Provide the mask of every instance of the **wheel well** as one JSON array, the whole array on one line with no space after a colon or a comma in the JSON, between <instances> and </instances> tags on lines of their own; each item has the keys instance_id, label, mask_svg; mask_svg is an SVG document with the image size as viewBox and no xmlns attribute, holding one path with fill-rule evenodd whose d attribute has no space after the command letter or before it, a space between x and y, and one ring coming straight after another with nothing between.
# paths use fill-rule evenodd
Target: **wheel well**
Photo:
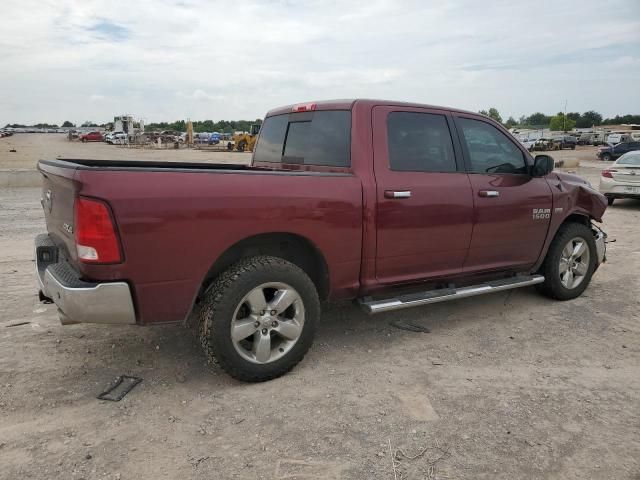
<instances>
[{"instance_id":1,"label":"wheel well","mask_svg":"<svg viewBox=\"0 0 640 480\"><path fill-rule=\"evenodd\" d=\"M210 268L202 283L198 296L199 299L217 277L230 266L243 258L260 255L268 255L282 258L300 267L310 278L314 282L320 299L324 300L328 297L329 289L329 276L327 264L321 252L307 239L298 235L287 233L271 233L257 235L243 240L235 244L225 251L214 263Z\"/></svg>"},{"instance_id":2,"label":"wheel well","mask_svg":"<svg viewBox=\"0 0 640 480\"><path fill-rule=\"evenodd\" d=\"M572 223L579 223L583 224L587 226L590 226L590 220L588 216L580 214L574 213L570 215L563 221L563 224Z\"/></svg>"}]
</instances>

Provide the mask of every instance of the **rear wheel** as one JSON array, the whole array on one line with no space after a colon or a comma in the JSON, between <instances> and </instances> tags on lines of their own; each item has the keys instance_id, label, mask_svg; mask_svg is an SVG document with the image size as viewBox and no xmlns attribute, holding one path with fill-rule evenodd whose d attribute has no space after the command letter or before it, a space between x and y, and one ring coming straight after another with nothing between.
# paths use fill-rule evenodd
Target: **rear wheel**
<instances>
[{"instance_id":1,"label":"rear wheel","mask_svg":"<svg viewBox=\"0 0 640 480\"><path fill-rule=\"evenodd\" d=\"M562 226L552 241L541 269L545 279L544 283L537 285L539 291L549 297L560 300L569 300L577 297L583 293L590 281L596 266L597 256L595 241L591 230L588 226L578 223L569 223Z\"/></svg>"},{"instance_id":2,"label":"rear wheel","mask_svg":"<svg viewBox=\"0 0 640 480\"><path fill-rule=\"evenodd\" d=\"M295 265L282 259L268 256L256 256L240 261L221 274L206 294L200 313L200 339L208 359L215 359L228 374L239 380L257 382L273 379L286 373L301 361L312 344L320 314L320 304L316 288L305 272Z\"/></svg>"},{"instance_id":3,"label":"rear wheel","mask_svg":"<svg viewBox=\"0 0 640 480\"><path fill-rule=\"evenodd\" d=\"M610 206L614 204L615 198L611 196L606 196L608 205Z\"/></svg>"}]
</instances>

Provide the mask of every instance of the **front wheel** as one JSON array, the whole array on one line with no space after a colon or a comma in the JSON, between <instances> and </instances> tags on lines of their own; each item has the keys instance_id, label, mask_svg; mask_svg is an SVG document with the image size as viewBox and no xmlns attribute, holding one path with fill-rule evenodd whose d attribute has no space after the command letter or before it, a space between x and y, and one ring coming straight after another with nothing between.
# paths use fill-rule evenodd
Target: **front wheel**
<instances>
[{"instance_id":1,"label":"front wheel","mask_svg":"<svg viewBox=\"0 0 640 480\"><path fill-rule=\"evenodd\" d=\"M541 273L545 276L545 281L537 286L539 291L549 297L559 300L569 300L580 296L587 287L596 268L597 254L593 233L588 226L578 223L569 223L562 226L551 243L545 259L541 268Z\"/></svg>"},{"instance_id":2,"label":"front wheel","mask_svg":"<svg viewBox=\"0 0 640 480\"><path fill-rule=\"evenodd\" d=\"M250 382L266 381L280 376L289 371L302 360L312 344L320 314L320 303L315 286L305 272L295 265L280 258L265 256L257 256L242 260L221 274L205 295L199 321L200 339L208 359L215 359L228 374L237 379Z\"/></svg>"},{"instance_id":3,"label":"front wheel","mask_svg":"<svg viewBox=\"0 0 640 480\"><path fill-rule=\"evenodd\" d=\"M603 154L602 159L605 161L610 161L612 160L612 156L608 153L604 153L606 154Z\"/></svg>"}]
</instances>

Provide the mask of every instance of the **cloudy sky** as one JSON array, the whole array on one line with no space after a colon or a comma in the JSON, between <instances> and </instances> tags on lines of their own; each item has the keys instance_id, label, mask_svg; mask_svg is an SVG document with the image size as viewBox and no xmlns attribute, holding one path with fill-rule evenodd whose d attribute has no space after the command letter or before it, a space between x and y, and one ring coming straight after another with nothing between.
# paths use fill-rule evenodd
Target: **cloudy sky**
<instances>
[{"instance_id":1,"label":"cloudy sky","mask_svg":"<svg viewBox=\"0 0 640 480\"><path fill-rule=\"evenodd\" d=\"M0 15L0 125L10 123L109 121L115 114L130 113L150 121L185 119L256 119L271 107L316 99L366 97L406 100L471 109L497 107L505 118L540 111L551 114L563 109L566 99L569 111L597 110L606 116L628 113L640 114L640 0L486 1L465 0L429 1L374 0L341 2L316 0L168 1L45 1L3 0Z\"/></svg>"}]
</instances>

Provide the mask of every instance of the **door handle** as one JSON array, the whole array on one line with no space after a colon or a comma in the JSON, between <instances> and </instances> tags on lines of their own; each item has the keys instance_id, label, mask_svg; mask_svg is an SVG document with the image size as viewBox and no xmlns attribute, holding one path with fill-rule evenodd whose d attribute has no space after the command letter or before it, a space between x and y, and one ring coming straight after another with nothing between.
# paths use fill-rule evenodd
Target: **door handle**
<instances>
[{"instance_id":1,"label":"door handle","mask_svg":"<svg viewBox=\"0 0 640 480\"><path fill-rule=\"evenodd\" d=\"M499 197L500 195L499 191L491 190L480 190L477 194L481 197Z\"/></svg>"},{"instance_id":2,"label":"door handle","mask_svg":"<svg viewBox=\"0 0 640 480\"><path fill-rule=\"evenodd\" d=\"M397 191L385 190L384 194L385 198L400 199L406 198L410 198L411 196L411 191Z\"/></svg>"}]
</instances>

